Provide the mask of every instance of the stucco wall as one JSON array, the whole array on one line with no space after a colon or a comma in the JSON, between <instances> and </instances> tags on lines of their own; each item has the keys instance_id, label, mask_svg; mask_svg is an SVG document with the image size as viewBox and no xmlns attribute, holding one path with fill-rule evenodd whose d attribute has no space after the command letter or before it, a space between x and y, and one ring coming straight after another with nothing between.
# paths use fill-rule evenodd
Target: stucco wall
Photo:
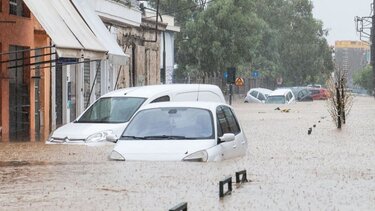
<instances>
[{"instance_id":1,"label":"stucco wall","mask_svg":"<svg viewBox=\"0 0 375 211\"><path fill-rule=\"evenodd\" d=\"M8 1L2 1L2 12L0 12L0 20L11 21L11 23L0 23L0 34L1 52L8 52L10 45L24 46L25 47L34 48L37 46L45 46L49 45L48 37L45 34L35 35L34 31L34 27L39 25L34 17L22 17L13 15L9 15L9 6ZM0 123L2 128L1 141L9 141L9 73L7 69L8 63L1 64L0 77L1 107L1 119ZM44 130L48 132L49 128L49 81L50 81L48 69L42 69L41 73L42 77L41 82L42 82L41 91L42 97L41 104L45 126ZM29 72L27 73L28 79L26 80L29 87L30 109L29 114L30 126L29 130L30 132L30 140L34 141L35 121L35 79L31 79L34 73L33 67L25 67ZM8 55L4 55L0 58L4 61L9 60ZM30 63L34 61L34 59L30 59ZM34 56L33 52L30 56Z\"/></svg>"}]
</instances>

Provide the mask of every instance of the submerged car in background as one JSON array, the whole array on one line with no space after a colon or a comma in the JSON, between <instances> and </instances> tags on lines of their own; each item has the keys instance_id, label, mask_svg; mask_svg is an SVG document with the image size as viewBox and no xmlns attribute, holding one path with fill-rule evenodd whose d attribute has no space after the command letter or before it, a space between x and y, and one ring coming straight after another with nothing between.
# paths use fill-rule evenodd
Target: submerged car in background
<instances>
[{"instance_id":1,"label":"submerged car in background","mask_svg":"<svg viewBox=\"0 0 375 211\"><path fill-rule=\"evenodd\" d=\"M146 160L193 161L218 161L243 156L246 154L248 143L244 133L231 107L226 104L221 103L199 102L169 102L167 103L150 104L141 108L134 116L117 142L113 150L108 157L113 160ZM115 137L111 135L107 137L108 141L115 141Z\"/></svg>"},{"instance_id":2,"label":"submerged car in background","mask_svg":"<svg viewBox=\"0 0 375 211\"><path fill-rule=\"evenodd\" d=\"M310 95L313 99L314 100L326 100L330 97L330 93L328 89L322 88L309 88L309 90L311 93L311 95Z\"/></svg>"},{"instance_id":3,"label":"submerged car in background","mask_svg":"<svg viewBox=\"0 0 375 211\"><path fill-rule=\"evenodd\" d=\"M107 135L112 134L118 137L121 135L129 121L136 111L141 107L146 105L160 102L177 101L208 101L225 103L225 99L222 92L219 87L215 85L197 84L172 84L170 85L158 85L135 87L117 90L106 94L101 97L86 109L77 119L70 123L64 125L52 132L46 142L48 144L83 144L96 143L105 141Z\"/></svg>"},{"instance_id":4,"label":"submerged car in background","mask_svg":"<svg viewBox=\"0 0 375 211\"><path fill-rule=\"evenodd\" d=\"M313 96L312 98L311 93L307 87L298 87L300 88L295 88L295 92L293 92L295 96L297 101L300 102L314 101L313 100Z\"/></svg>"},{"instance_id":5,"label":"submerged car in background","mask_svg":"<svg viewBox=\"0 0 375 211\"><path fill-rule=\"evenodd\" d=\"M245 103L265 103L266 100L268 96L268 95L273 91L268 89L262 88L253 88L248 91L247 95L244 100Z\"/></svg>"},{"instance_id":6,"label":"submerged car in background","mask_svg":"<svg viewBox=\"0 0 375 211\"><path fill-rule=\"evenodd\" d=\"M277 89L271 93L269 95L266 101L266 104L289 104L295 102L296 102L295 96L294 95L291 89L281 88L282 89Z\"/></svg>"}]
</instances>

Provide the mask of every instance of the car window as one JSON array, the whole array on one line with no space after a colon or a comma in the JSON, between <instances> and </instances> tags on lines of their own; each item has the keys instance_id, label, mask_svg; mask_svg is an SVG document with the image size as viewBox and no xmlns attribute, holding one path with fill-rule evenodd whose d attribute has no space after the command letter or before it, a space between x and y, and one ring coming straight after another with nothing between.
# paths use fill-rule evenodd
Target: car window
<instances>
[{"instance_id":1,"label":"car window","mask_svg":"<svg viewBox=\"0 0 375 211\"><path fill-rule=\"evenodd\" d=\"M167 102L170 101L170 97L167 95L165 96L164 96L154 99L151 103L163 102Z\"/></svg>"},{"instance_id":2,"label":"car window","mask_svg":"<svg viewBox=\"0 0 375 211\"><path fill-rule=\"evenodd\" d=\"M266 99L262 93L259 93L258 98L261 102L262 101Z\"/></svg>"},{"instance_id":3,"label":"car window","mask_svg":"<svg viewBox=\"0 0 375 211\"><path fill-rule=\"evenodd\" d=\"M300 98L301 98L305 95L304 90L302 90L299 92L298 93L297 97Z\"/></svg>"},{"instance_id":4,"label":"car window","mask_svg":"<svg viewBox=\"0 0 375 211\"><path fill-rule=\"evenodd\" d=\"M256 98L257 98L258 92L257 91L253 91L249 94L251 95Z\"/></svg>"},{"instance_id":5,"label":"car window","mask_svg":"<svg viewBox=\"0 0 375 211\"><path fill-rule=\"evenodd\" d=\"M217 108L217 112L218 130L218 135L219 137L223 135L225 133L231 133L238 134L240 131L239 125L233 113L229 107L223 106L221 106Z\"/></svg>"},{"instance_id":6,"label":"car window","mask_svg":"<svg viewBox=\"0 0 375 211\"><path fill-rule=\"evenodd\" d=\"M287 93L285 97L287 102L289 102L290 98L289 92L288 95Z\"/></svg>"},{"instance_id":7,"label":"car window","mask_svg":"<svg viewBox=\"0 0 375 211\"><path fill-rule=\"evenodd\" d=\"M146 99L145 98L127 97L109 97L105 98L101 98L98 100L87 110L84 113L76 123L120 123L127 122L133 115L143 103Z\"/></svg>"},{"instance_id":8,"label":"car window","mask_svg":"<svg viewBox=\"0 0 375 211\"><path fill-rule=\"evenodd\" d=\"M286 101L290 101L293 97L292 93L290 91L288 94L288 100Z\"/></svg>"},{"instance_id":9,"label":"car window","mask_svg":"<svg viewBox=\"0 0 375 211\"><path fill-rule=\"evenodd\" d=\"M214 139L214 130L212 113L209 110L197 108L186 108L173 107L169 108L156 108L139 111L129 124L123 134L124 139L128 138L134 140L140 139L145 140L165 139L169 140L198 139Z\"/></svg>"}]
</instances>

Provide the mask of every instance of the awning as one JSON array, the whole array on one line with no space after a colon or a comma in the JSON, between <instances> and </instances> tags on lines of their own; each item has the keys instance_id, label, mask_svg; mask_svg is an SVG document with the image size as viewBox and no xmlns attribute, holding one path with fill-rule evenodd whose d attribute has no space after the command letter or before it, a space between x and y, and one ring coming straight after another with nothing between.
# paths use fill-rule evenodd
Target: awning
<instances>
[{"instance_id":1,"label":"awning","mask_svg":"<svg viewBox=\"0 0 375 211\"><path fill-rule=\"evenodd\" d=\"M42 2L38 0L23 0L32 12L54 43L59 57L81 58L82 57L92 59L101 59L105 58L108 51L102 44L86 24L69 0L50 0Z\"/></svg>"},{"instance_id":2,"label":"awning","mask_svg":"<svg viewBox=\"0 0 375 211\"><path fill-rule=\"evenodd\" d=\"M89 27L94 33L100 42L108 49L109 59L112 63L121 65L125 65L129 57L124 53L122 49L118 44L114 36L112 36L100 18L95 12L95 8L89 2L85 0L73 0L72 2L76 7L78 11L86 22Z\"/></svg>"}]
</instances>

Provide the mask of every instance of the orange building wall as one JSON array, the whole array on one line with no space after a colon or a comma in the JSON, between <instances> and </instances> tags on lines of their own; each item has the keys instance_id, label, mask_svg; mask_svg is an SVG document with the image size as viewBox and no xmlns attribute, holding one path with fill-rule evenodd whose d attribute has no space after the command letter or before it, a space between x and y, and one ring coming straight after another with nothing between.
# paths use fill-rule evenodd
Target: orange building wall
<instances>
[{"instance_id":1,"label":"orange building wall","mask_svg":"<svg viewBox=\"0 0 375 211\"><path fill-rule=\"evenodd\" d=\"M32 48L45 46L49 46L49 39L47 35L41 34L36 35L34 28L39 25L36 20L31 14L31 18L17 16L13 15L9 15L9 1L2 1L2 9L0 13L0 20L5 21L15 21L15 23L0 23L0 34L1 52L8 52L10 45L26 46ZM1 141L9 141L9 84L7 64L1 64L0 77L1 106L1 114L0 125L2 128ZM43 114L43 120L45 127L43 129L43 133L49 130L49 84L50 78L48 68L41 70L42 79L41 80L41 106ZM30 117L29 115L30 123L31 140L32 142L35 129L35 98L34 79L31 78L35 73L35 71L31 70L30 75L30 84L29 83L30 91ZM1 57L2 61L8 60L8 55L4 55ZM33 60L29 61L33 63Z\"/></svg>"}]
</instances>

